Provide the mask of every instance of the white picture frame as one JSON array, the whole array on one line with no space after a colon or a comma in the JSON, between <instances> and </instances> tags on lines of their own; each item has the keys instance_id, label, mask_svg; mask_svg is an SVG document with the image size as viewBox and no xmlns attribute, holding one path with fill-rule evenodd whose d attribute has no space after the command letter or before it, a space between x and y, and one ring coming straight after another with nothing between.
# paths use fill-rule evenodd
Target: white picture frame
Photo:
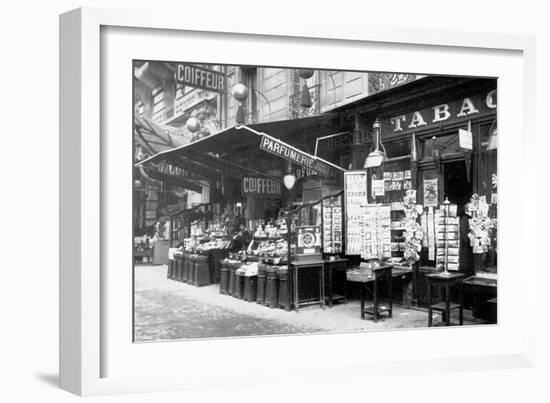
<instances>
[{"instance_id":1,"label":"white picture frame","mask_svg":"<svg viewBox=\"0 0 550 403\"><path fill-rule=\"evenodd\" d=\"M535 254L527 253L536 222L535 209L514 204L515 184L520 183L536 198L536 177L522 177L501 162L513 153L516 160L527 161L534 144L535 43L530 36L410 29L335 22L329 26L313 17L300 18L300 24L251 19L237 26L231 20L213 16L207 19L181 19L178 13L164 13L148 10L115 10L83 7L60 16L60 384L63 389L81 395L145 392L233 385L237 383L242 386L278 382L296 382L296 370L303 379L344 380L347 373L362 376L528 367L534 365L535 311L524 310L520 320L510 320L517 311L512 300L512 289L523 303L536 304L535 282L525 280L536 276ZM106 170L112 154L116 139L105 135L113 130L108 115L119 111L104 110L103 94L119 83L104 80L102 69L111 62L102 58L124 41L137 32L142 33L143 46L135 58L173 60L173 54L163 58L164 46L153 50L147 36L155 33L157 42L179 40L177 35L206 35L214 41L226 34L228 42L249 41L247 45L275 46L305 42L339 53L337 48L356 49L376 56L364 70L392 69L422 73L481 75L489 66L452 63L442 67L445 61L482 59L490 65L500 58L508 61L499 80L499 213L507 230L499 231L502 257L499 263L499 325L482 328L421 330L306 336L285 336L134 345L124 326L130 318L121 321L130 305L127 284L119 289L113 272L106 269L132 239L113 244L103 231L117 218L104 212L110 209L112 186L124 178L124 172ZM417 58L407 58L388 68L394 51L430 57L439 52L445 56L420 70ZM253 379L240 378L235 368L219 361L213 369L211 358L225 355L230 362L256 374ZM259 351L264 351L276 376L257 371L266 364L247 365ZM278 65L305 65L308 59L290 51L280 57ZM360 62L337 57L326 62L336 69L361 66ZM342 356L327 358L316 354L320 345L329 349L342 346ZM390 354L383 347L374 351L358 348L371 342L394 345ZM254 54L257 64L272 65L273 52ZM131 94L127 92L127 105L119 105L121 116L131 110ZM249 357L239 360L235 346L247 347ZM495 341L484 350L472 342L476 340ZM235 55L228 63L244 60L253 55ZM120 293L120 301L109 297L114 289ZM455 346L452 340L466 340L466 346ZM514 278L514 267L521 267L521 275ZM408 340L406 347L396 343L404 337ZM126 194L119 203L127 203L131 196ZM111 27L124 31L119 37ZM126 70L130 81L130 67L123 65ZM127 359L127 366L117 364ZM113 35L111 40L101 35ZM119 92L109 102L119 98Z\"/></svg>"}]
</instances>

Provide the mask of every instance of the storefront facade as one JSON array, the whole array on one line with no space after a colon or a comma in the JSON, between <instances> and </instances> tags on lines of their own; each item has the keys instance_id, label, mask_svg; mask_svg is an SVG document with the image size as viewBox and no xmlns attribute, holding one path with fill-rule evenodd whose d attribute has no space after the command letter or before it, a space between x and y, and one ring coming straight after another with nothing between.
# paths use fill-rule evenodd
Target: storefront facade
<instances>
[{"instance_id":1,"label":"storefront facade","mask_svg":"<svg viewBox=\"0 0 550 403\"><path fill-rule=\"evenodd\" d=\"M372 260L363 243L353 250L349 212L353 207L345 188L346 174L356 173L364 189L355 205L358 209L365 207L384 210L385 229L375 258L390 263L403 279L412 273L412 303L430 305L425 276L444 269L463 274L467 278L480 276L495 283L489 292L496 292L496 233L498 196L497 147L497 101L496 80L443 77L425 77L353 102L315 117L228 128L216 134L154 156L140 164L164 162L194 174L198 180L209 185L208 203L178 212L171 217L171 247L203 252L222 249L233 250L232 241L238 237L242 261L262 261L294 267L294 276L304 261L326 268L335 262L350 266ZM474 200L491 224L490 238L482 253L464 252L470 242L462 240L462 212ZM418 240L418 260L408 260L404 222L408 215L406 203L412 204L418 215L417 223L424 236ZM380 166L365 169L365 161L375 146L373 127L381 128L377 133L385 158ZM315 274L307 280L315 287L323 290L318 296L324 304L324 279ZM368 215L365 210L357 218L362 221ZM303 297L295 290L295 302ZM439 237L444 224L445 240ZM290 291L286 307L292 306ZM364 238L364 228L355 235ZM219 280L217 273L212 279Z\"/></svg>"}]
</instances>

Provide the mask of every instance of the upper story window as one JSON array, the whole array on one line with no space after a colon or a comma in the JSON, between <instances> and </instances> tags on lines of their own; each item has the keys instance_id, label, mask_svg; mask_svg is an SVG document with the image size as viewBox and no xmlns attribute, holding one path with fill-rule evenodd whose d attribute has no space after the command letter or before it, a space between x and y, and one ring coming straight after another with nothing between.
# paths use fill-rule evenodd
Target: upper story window
<instances>
[{"instance_id":1,"label":"upper story window","mask_svg":"<svg viewBox=\"0 0 550 403\"><path fill-rule=\"evenodd\" d=\"M157 88L152 91L153 103L153 114L152 119L156 122L162 122L165 118L164 92L161 86Z\"/></svg>"}]
</instances>

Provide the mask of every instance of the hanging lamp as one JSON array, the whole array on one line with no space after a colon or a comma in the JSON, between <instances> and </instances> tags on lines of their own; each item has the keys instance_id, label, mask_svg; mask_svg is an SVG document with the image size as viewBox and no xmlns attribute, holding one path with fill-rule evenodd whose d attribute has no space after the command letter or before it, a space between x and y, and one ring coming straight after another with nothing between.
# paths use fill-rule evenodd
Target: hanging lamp
<instances>
[{"instance_id":1,"label":"hanging lamp","mask_svg":"<svg viewBox=\"0 0 550 403\"><path fill-rule=\"evenodd\" d=\"M368 155L365 161L364 168L371 168L380 167L386 159L386 153L380 149L380 132L381 126L380 122L377 118L373 124L373 133L375 145L375 150L371 151Z\"/></svg>"}]
</instances>

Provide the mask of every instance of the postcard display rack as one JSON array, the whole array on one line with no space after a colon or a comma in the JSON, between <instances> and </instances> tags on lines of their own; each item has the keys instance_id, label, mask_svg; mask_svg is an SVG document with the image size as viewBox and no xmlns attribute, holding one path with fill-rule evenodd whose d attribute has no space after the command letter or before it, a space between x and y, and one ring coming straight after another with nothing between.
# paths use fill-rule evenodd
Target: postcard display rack
<instances>
[{"instance_id":1,"label":"postcard display rack","mask_svg":"<svg viewBox=\"0 0 550 403\"><path fill-rule=\"evenodd\" d=\"M459 228L459 219L457 216L457 204L452 204L447 199L435 213L436 231L436 263L437 267L446 271L459 271L459 249L460 245Z\"/></svg>"},{"instance_id":2,"label":"postcard display rack","mask_svg":"<svg viewBox=\"0 0 550 403\"><path fill-rule=\"evenodd\" d=\"M367 199L367 176L366 171L349 171L344 173L344 197L346 224L345 255L361 255L363 247L362 228L363 216L363 205Z\"/></svg>"},{"instance_id":3,"label":"postcard display rack","mask_svg":"<svg viewBox=\"0 0 550 403\"><path fill-rule=\"evenodd\" d=\"M344 187L346 219L346 255L360 255L362 259L366 260L373 259L386 259L391 258L391 208L389 204L367 204L367 177L365 171L349 171L344 173Z\"/></svg>"},{"instance_id":4,"label":"postcard display rack","mask_svg":"<svg viewBox=\"0 0 550 403\"><path fill-rule=\"evenodd\" d=\"M336 197L333 197L323 200L322 206L323 222L323 252L326 254L338 254L342 252L342 199L341 195Z\"/></svg>"},{"instance_id":5,"label":"postcard display rack","mask_svg":"<svg viewBox=\"0 0 550 403\"><path fill-rule=\"evenodd\" d=\"M364 217L362 227L363 246L361 253L361 258L366 260L373 259L388 259L392 257L391 250L391 209L390 205L363 205Z\"/></svg>"}]
</instances>

